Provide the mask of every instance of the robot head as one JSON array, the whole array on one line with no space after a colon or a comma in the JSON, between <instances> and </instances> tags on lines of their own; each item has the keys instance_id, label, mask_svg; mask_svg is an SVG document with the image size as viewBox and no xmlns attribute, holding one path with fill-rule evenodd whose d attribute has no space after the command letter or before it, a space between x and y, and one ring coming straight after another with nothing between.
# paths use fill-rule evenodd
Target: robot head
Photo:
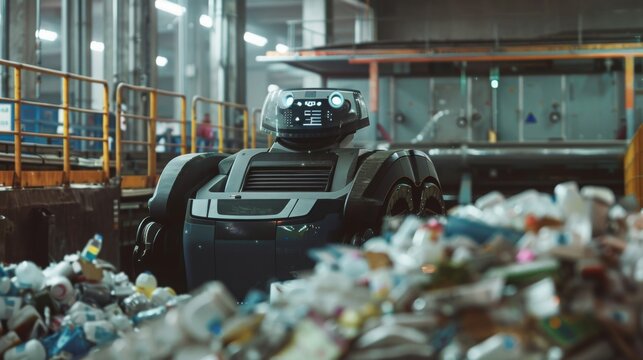
<instances>
[{"instance_id":1,"label":"robot head","mask_svg":"<svg viewBox=\"0 0 643 360\"><path fill-rule=\"evenodd\" d=\"M353 134L358 130L369 125L368 111L360 92L356 90L340 89L323 89L291 89L279 90L269 93L264 103L261 116L262 120L261 126L263 130L276 136L277 140L284 146L295 149L313 149L337 144L349 135Z\"/></svg>"}]
</instances>

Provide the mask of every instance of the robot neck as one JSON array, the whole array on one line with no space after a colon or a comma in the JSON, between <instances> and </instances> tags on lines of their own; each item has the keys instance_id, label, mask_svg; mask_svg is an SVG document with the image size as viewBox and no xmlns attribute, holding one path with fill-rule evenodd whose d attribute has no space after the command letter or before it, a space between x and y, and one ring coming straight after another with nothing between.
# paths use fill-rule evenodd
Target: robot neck
<instances>
[{"instance_id":1,"label":"robot neck","mask_svg":"<svg viewBox=\"0 0 643 360\"><path fill-rule=\"evenodd\" d=\"M349 146L355 134L349 134L340 138L302 139L295 140L278 137L270 150L282 150L299 152L308 151L321 151L339 148L344 148Z\"/></svg>"}]
</instances>

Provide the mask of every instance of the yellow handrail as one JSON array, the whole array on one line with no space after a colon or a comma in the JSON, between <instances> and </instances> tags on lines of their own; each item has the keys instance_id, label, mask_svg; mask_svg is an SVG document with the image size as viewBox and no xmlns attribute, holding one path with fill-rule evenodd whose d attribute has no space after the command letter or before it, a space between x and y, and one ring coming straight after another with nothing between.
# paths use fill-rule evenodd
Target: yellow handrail
<instances>
[{"instance_id":1,"label":"yellow handrail","mask_svg":"<svg viewBox=\"0 0 643 360\"><path fill-rule=\"evenodd\" d=\"M179 123L181 127L181 154L188 154L187 141L187 124L186 113L187 101L185 95L175 92L142 86L133 85L125 83L121 83L117 86L116 95L116 141L115 172L117 177L121 179L121 187L126 188L154 187L157 179L156 143L156 125L158 121L174 123ZM147 146L147 172L145 181L138 181L137 176L126 176L122 175L122 144L138 144ZM143 115L124 113L122 109L123 99L123 92L126 90L149 95L149 111L147 116ZM131 119L147 121L147 141L130 141L122 139L121 124L124 119ZM179 119L158 118L158 99L159 95L180 100L180 108ZM195 140L193 136L192 141L191 149L194 149ZM194 133L194 121L192 124L192 133Z\"/></svg>"},{"instance_id":2,"label":"yellow handrail","mask_svg":"<svg viewBox=\"0 0 643 360\"><path fill-rule=\"evenodd\" d=\"M631 195L636 197L640 202L643 201L643 124L637 130L629 143L623 160L624 174L625 195Z\"/></svg>"},{"instance_id":3,"label":"yellow handrail","mask_svg":"<svg viewBox=\"0 0 643 360\"><path fill-rule=\"evenodd\" d=\"M10 183L15 187L60 185L67 186L71 183L104 182L109 181L109 147L108 143L109 135L109 114L108 83L104 80L97 79L81 75L0 59L0 65L12 68L14 76L13 82L14 90L12 98L0 97L0 101L9 102L14 105L13 116L14 130L0 130L0 134L12 134L14 138L14 169L12 174L7 174L3 172L0 176L4 184ZM63 138L63 172L49 171L35 171L23 172L22 163L22 135L35 136L45 138ZM61 104L56 104L22 99L22 84L24 71L32 72L54 76L61 79ZM29 105L62 109L63 125L63 135L22 131L22 105ZM99 141L103 143L102 152L102 168L97 175L91 171L71 170L70 149L70 139L88 141ZM101 85L103 94L103 106L101 111L95 110L89 108L71 107L69 100L70 93L69 80ZM102 129L103 133L101 137L79 136L70 136L69 112L101 114L103 123Z\"/></svg>"},{"instance_id":4,"label":"yellow handrail","mask_svg":"<svg viewBox=\"0 0 643 360\"><path fill-rule=\"evenodd\" d=\"M197 95L193 97L192 102L191 110L193 129L193 134L196 138L196 130L194 124L196 124L197 106L199 102L215 105L217 109L218 149L217 149L219 153L223 153L225 149L224 146L224 130L239 131L239 129L233 126L225 126L223 116L224 108L233 108L242 111L243 115L243 147L247 149L249 140L248 136L249 122L249 113L247 105L242 104L220 101ZM196 151L193 140L193 151Z\"/></svg>"}]
</instances>

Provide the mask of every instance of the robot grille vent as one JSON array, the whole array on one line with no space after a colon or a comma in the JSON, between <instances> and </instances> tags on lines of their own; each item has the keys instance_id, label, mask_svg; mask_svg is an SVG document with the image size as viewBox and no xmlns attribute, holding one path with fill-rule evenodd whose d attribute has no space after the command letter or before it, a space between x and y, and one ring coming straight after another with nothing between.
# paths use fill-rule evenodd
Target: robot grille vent
<instances>
[{"instance_id":1,"label":"robot grille vent","mask_svg":"<svg viewBox=\"0 0 643 360\"><path fill-rule=\"evenodd\" d=\"M243 191L265 192L293 192L297 191L304 192L324 192L329 190L332 172L332 166L324 167L251 167L246 175L243 187Z\"/></svg>"}]
</instances>

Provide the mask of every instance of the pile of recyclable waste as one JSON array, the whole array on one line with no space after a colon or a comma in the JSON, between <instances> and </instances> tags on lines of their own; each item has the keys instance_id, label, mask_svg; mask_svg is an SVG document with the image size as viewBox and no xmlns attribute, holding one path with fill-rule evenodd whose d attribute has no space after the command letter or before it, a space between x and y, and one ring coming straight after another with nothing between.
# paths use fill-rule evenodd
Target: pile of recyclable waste
<instances>
[{"instance_id":1,"label":"pile of recyclable waste","mask_svg":"<svg viewBox=\"0 0 643 360\"><path fill-rule=\"evenodd\" d=\"M102 246L102 235L96 234L89 241L81 253L67 255L62 261L52 264L43 270L32 262L24 261L20 263L0 266L0 356L8 360L74 359L84 357L94 346L107 344L149 319L161 316L170 308L175 307L182 301L186 300L187 296L177 296L171 288L158 287L155 277L150 274L141 274L133 285L126 274L117 271L113 265L97 258Z\"/></svg>"},{"instance_id":2,"label":"pile of recyclable waste","mask_svg":"<svg viewBox=\"0 0 643 360\"><path fill-rule=\"evenodd\" d=\"M91 354L94 359L152 358L185 359L410 359L419 358L454 359L634 359L643 354L641 324L641 284L643 280L643 215L635 201L626 199L617 204L610 189L595 187L578 188L575 183L562 183L555 188L554 196L529 190L507 199L495 191L477 200L476 204L452 209L448 217L427 219L412 217L386 219L382 236L367 241L360 249L335 245L310 251L317 264L313 271L298 279L272 284L269 295L251 291L243 303L238 304L220 282L209 283L179 307L168 309L166 314Z\"/></svg>"},{"instance_id":3,"label":"pile of recyclable waste","mask_svg":"<svg viewBox=\"0 0 643 360\"><path fill-rule=\"evenodd\" d=\"M271 284L269 294L254 290L239 304L219 281L206 284L191 296L176 296L170 288L158 287L152 274L141 274L133 284L109 264L96 258L101 244L100 236L94 237L80 254L69 255L62 261L43 270L28 262L1 267L0 276L1 351L5 359L71 359L86 356L95 359L366 359L637 359L642 353L643 214L635 200L625 198L617 203L611 190L598 187L579 188L574 182L557 185L553 195L529 190L509 198L495 192L483 196L473 205L454 207L447 217L423 219L412 216L385 219L382 235L366 242L361 248L332 245L309 252L316 261L316 268L296 279Z\"/></svg>"}]
</instances>

